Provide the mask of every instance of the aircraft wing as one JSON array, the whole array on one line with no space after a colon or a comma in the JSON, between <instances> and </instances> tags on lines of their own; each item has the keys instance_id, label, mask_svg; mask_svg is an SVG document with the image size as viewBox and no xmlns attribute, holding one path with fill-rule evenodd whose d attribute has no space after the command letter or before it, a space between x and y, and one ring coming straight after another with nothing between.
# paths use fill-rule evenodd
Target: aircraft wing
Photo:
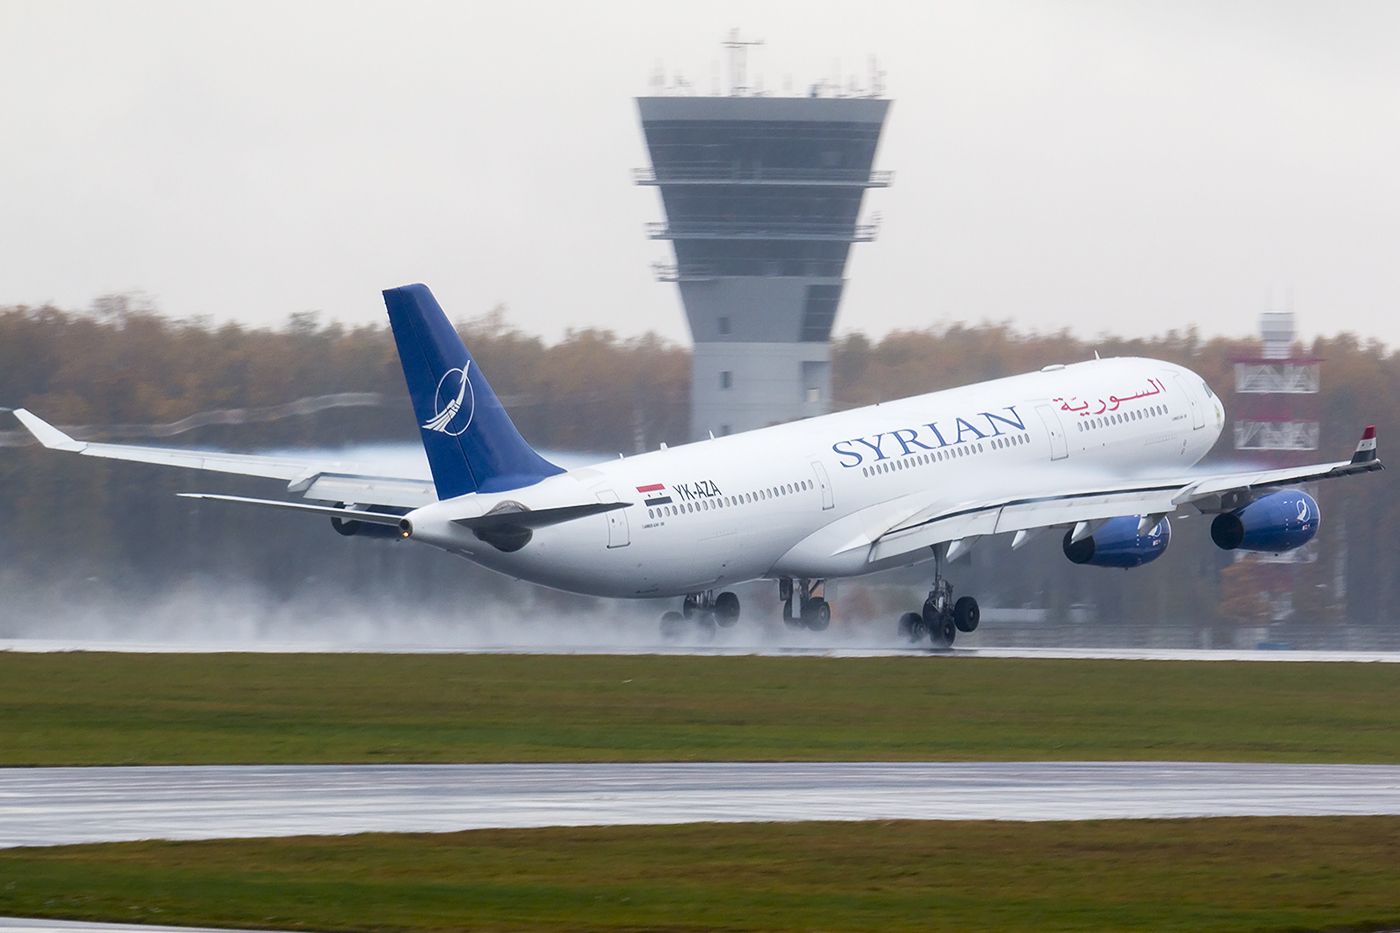
<instances>
[{"instance_id":1,"label":"aircraft wing","mask_svg":"<svg viewBox=\"0 0 1400 933\"><path fill-rule=\"evenodd\" d=\"M889 525L863 542L856 540L850 546L869 545L871 563L946 543L949 560L963 554L975 539L987 534L1018 533L1012 548L1021 546L1033 534L1051 527L1072 527L1075 540L1090 535L1099 522L1119 516L1140 516L1144 533L1163 517L1190 506L1203 513L1235 510L1281 487L1380 470L1374 426L1368 426L1351 460L1278 469L1158 478L1032 495L928 507Z\"/></svg>"},{"instance_id":2,"label":"aircraft wing","mask_svg":"<svg viewBox=\"0 0 1400 933\"><path fill-rule=\"evenodd\" d=\"M78 441L24 409L17 409L13 413L45 448L96 457L166 465L201 470L285 480L289 491L317 501L350 502L405 508L415 508L438 501L432 480L338 472L334 465L287 458Z\"/></svg>"}]
</instances>

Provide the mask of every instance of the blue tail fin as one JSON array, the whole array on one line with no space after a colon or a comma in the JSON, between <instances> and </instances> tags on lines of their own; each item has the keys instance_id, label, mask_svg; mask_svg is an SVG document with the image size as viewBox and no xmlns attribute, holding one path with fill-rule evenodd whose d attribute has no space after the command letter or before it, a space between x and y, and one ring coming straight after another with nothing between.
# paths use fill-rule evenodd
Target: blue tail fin
<instances>
[{"instance_id":1,"label":"blue tail fin","mask_svg":"<svg viewBox=\"0 0 1400 933\"><path fill-rule=\"evenodd\" d=\"M427 286L417 283L382 292L438 496L444 499L475 492L492 492L524 487L564 471L537 454L523 439Z\"/></svg>"}]
</instances>

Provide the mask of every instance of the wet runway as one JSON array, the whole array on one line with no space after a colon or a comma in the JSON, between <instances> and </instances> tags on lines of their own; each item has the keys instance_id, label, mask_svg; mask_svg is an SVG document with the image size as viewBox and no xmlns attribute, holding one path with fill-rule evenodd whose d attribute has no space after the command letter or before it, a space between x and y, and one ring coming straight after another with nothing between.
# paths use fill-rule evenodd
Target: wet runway
<instances>
[{"instance_id":1,"label":"wet runway","mask_svg":"<svg viewBox=\"0 0 1400 933\"><path fill-rule=\"evenodd\" d=\"M1400 651L1366 650L1338 650L1024 647L1004 646L959 647L949 650L889 646L846 641L830 644L723 643L603 645L552 643L546 645L498 643L455 645L448 643L358 643L351 641L169 641L0 639L0 650L21 653L104 652L137 653L279 653L488 654L561 655L753 656L800 656L846 658L902 657L980 658L1042 658L1100 660L1305 662L1353 663L1400 663Z\"/></svg>"},{"instance_id":2,"label":"wet runway","mask_svg":"<svg viewBox=\"0 0 1400 933\"><path fill-rule=\"evenodd\" d=\"M69 933L133 933L150 930L154 933L235 933L231 931L212 928L199 928L108 923L85 921L71 921L25 918L0 917L0 930L9 933L54 933L59 930Z\"/></svg>"},{"instance_id":3,"label":"wet runway","mask_svg":"<svg viewBox=\"0 0 1400 933\"><path fill-rule=\"evenodd\" d=\"M392 831L447 831L491 827L757 821L908 819L1062 820L1262 815L1347 815L1400 814L1400 766L1115 762L1113 763L747 763L334 766L222 766L0 769L0 846L44 845L151 838L187 839Z\"/></svg>"}]
</instances>

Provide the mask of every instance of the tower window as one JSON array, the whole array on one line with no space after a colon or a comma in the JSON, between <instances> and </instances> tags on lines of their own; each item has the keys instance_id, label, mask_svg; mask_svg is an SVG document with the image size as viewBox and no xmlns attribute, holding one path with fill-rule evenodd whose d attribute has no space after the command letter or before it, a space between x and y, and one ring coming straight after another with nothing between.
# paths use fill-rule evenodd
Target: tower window
<instances>
[{"instance_id":1,"label":"tower window","mask_svg":"<svg viewBox=\"0 0 1400 933\"><path fill-rule=\"evenodd\" d=\"M718 333L722 336L727 336L731 334L731 324L729 316L720 316L717 323L718 329Z\"/></svg>"},{"instance_id":2,"label":"tower window","mask_svg":"<svg viewBox=\"0 0 1400 933\"><path fill-rule=\"evenodd\" d=\"M732 388L733 380L731 371L720 371L720 388L726 390Z\"/></svg>"}]
</instances>

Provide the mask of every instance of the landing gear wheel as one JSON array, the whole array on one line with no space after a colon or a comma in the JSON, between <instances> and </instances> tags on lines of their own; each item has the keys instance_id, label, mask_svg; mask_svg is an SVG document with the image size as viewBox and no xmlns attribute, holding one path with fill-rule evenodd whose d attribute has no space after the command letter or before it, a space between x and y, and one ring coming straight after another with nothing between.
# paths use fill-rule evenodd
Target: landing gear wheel
<instances>
[{"instance_id":1,"label":"landing gear wheel","mask_svg":"<svg viewBox=\"0 0 1400 933\"><path fill-rule=\"evenodd\" d=\"M802 612L802 621L806 628L813 631L823 631L829 626L831 615L830 606L824 598L817 597L808 601Z\"/></svg>"},{"instance_id":2,"label":"landing gear wheel","mask_svg":"<svg viewBox=\"0 0 1400 933\"><path fill-rule=\"evenodd\" d=\"M700 606L699 599L693 595L688 595L684 597L681 613L685 619L689 619L694 617L699 610Z\"/></svg>"},{"instance_id":3,"label":"landing gear wheel","mask_svg":"<svg viewBox=\"0 0 1400 933\"><path fill-rule=\"evenodd\" d=\"M789 627L820 631L827 629L830 623L831 611L829 604L823 596L817 594L825 592L825 581L821 579L801 578L799 582L783 576L779 581L779 597L783 604L783 620ZM794 600L797 604L797 609L794 613Z\"/></svg>"},{"instance_id":4,"label":"landing gear wheel","mask_svg":"<svg viewBox=\"0 0 1400 933\"><path fill-rule=\"evenodd\" d=\"M933 647L938 648L951 648L957 633L957 629L954 620L951 616L946 616L930 631Z\"/></svg>"},{"instance_id":5,"label":"landing gear wheel","mask_svg":"<svg viewBox=\"0 0 1400 933\"><path fill-rule=\"evenodd\" d=\"M690 620L697 638L703 641L713 640L716 632L716 620L713 612L703 611L698 613Z\"/></svg>"},{"instance_id":6,"label":"landing gear wheel","mask_svg":"<svg viewBox=\"0 0 1400 933\"><path fill-rule=\"evenodd\" d=\"M953 619L957 630L962 632L969 633L976 630L980 621L980 611L977 601L972 596L962 596L956 602L953 609Z\"/></svg>"},{"instance_id":7,"label":"landing gear wheel","mask_svg":"<svg viewBox=\"0 0 1400 933\"><path fill-rule=\"evenodd\" d=\"M741 608L739 599L735 593L726 591L721 593L715 598L713 611L715 623L721 627L728 627L734 625L739 620Z\"/></svg>"},{"instance_id":8,"label":"landing gear wheel","mask_svg":"<svg viewBox=\"0 0 1400 933\"><path fill-rule=\"evenodd\" d=\"M981 616L975 599L965 596L953 601L953 586L941 573L942 550L934 548L935 571L933 584L922 607L921 618L931 638L933 648L951 648L959 630L969 632L977 628Z\"/></svg>"},{"instance_id":9,"label":"landing gear wheel","mask_svg":"<svg viewBox=\"0 0 1400 933\"><path fill-rule=\"evenodd\" d=\"M683 636L688 627L687 623L681 612L675 611L668 611L661 616L660 625L662 638L669 641L677 640Z\"/></svg>"},{"instance_id":10,"label":"landing gear wheel","mask_svg":"<svg viewBox=\"0 0 1400 933\"><path fill-rule=\"evenodd\" d=\"M921 614L913 612L905 612L899 619L898 628L899 636L912 643L917 643L923 640L928 631Z\"/></svg>"}]
</instances>

